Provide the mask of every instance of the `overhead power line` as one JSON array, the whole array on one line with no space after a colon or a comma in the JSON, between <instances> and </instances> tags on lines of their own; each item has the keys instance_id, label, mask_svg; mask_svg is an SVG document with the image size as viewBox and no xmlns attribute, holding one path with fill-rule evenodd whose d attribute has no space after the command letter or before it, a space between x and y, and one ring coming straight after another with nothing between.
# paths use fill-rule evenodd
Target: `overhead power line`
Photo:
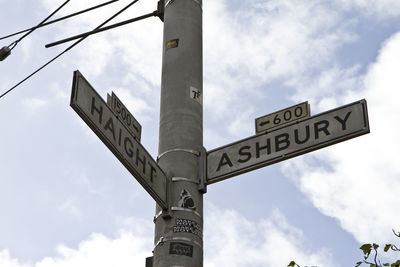
<instances>
[{"instance_id":1,"label":"overhead power line","mask_svg":"<svg viewBox=\"0 0 400 267\"><path fill-rule=\"evenodd\" d=\"M154 16L159 16L158 10L153 12L121 22L104 27L91 31L74 36L58 41L48 44L45 45L46 48L52 47L60 44L78 39L83 37L87 37L90 35L102 32L110 29L128 24Z\"/></svg>"},{"instance_id":2,"label":"overhead power line","mask_svg":"<svg viewBox=\"0 0 400 267\"><path fill-rule=\"evenodd\" d=\"M157 16L158 17L163 21L164 17L164 4L163 0L160 0L157 5L157 10L147 14L140 16L121 22L117 23L104 27L90 31L70 37L65 39L48 44L45 45L46 48L52 47L60 44L84 37L98 33L114 28L142 20L153 16Z\"/></svg>"},{"instance_id":3,"label":"overhead power line","mask_svg":"<svg viewBox=\"0 0 400 267\"><path fill-rule=\"evenodd\" d=\"M67 4L71 0L67 0L59 7L54 11L47 17L41 22L36 26L32 28L25 34L17 40L12 43L8 46L10 50L14 49L17 44L23 39L30 34L40 26L44 23L56 13Z\"/></svg>"},{"instance_id":4,"label":"overhead power line","mask_svg":"<svg viewBox=\"0 0 400 267\"><path fill-rule=\"evenodd\" d=\"M12 50L13 50L20 41L30 34L36 29L42 25L50 18L56 13L70 1L71 0L67 0L59 7L54 11L46 18L36 26L32 28L29 29L28 32L21 37L17 40L12 43L8 46L5 46L0 49L0 61L2 61L10 55Z\"/></svg>"},{"instance_id":5,"label":"overhead power line","mask_svg":"<svg viewBox=\"0 0 400 267\"><path fill-rule=\"evenodd\" d=\"M61 56L70 50L89 36L90 35L86 35L71 45L63 51L46 63L33 72L15 85L3 93L0 97L1 98L13 90L27 80L43 69L54 61ZM106 24L134 4L140 0L134 0L115 14L108 19L93 30L96 30L100 28Z\"/></svg>"},{"instance_id":6,"label":"overhead power line","mask_svg":"<svg viewBox=\"0 0 400 267\"><path fill-rule=\"evenodd\" d=\"M43 23L34 27L33 27L17 32L1 37L0 40L8 38L25 32L35 29L50 25L51 24L67 19L84 13L110 4L120 0L113 0L111 1L105 2L105 3L94 6L75 13L50 21Z\"/></svg>"}]
</instances>

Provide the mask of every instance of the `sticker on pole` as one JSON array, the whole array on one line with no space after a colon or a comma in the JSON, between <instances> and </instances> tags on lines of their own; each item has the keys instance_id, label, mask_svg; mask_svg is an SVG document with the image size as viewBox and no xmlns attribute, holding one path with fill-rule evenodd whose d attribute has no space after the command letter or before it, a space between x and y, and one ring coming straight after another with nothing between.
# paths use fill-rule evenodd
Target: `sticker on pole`
<instances>
[{"instance_id":1,"label":"sticker on pole","mask_svg":"<svg viewBox=\"0 0 400 267\"><path fill-rule=\"evenodd\" d=\"M188 89L190 89L190 98L194 100L200 104L202 104L202 95L199 89L196 88L192 86Z\"/></svg>"},{"instance_id":2,"label":"sticker on pole","mask_svg":"<svg viewBox=\"0 0 400 267\"><path fill-rule=\"evenodd\" d=\"M169 254L181 255L191 257L193 257L193 246L185 243L179 242L172 242L170 243Z\"/></svg>"},{"instance_id":3,"label":"sticker on pole","mask_svg":"<svg viewBox=\"0 0 400 267\"><path fill-rule=\"evenodd\" d=\"M169 49L178 47L179 43L179 39L175 39L168 41L166 45L166 48Z\"/></svg>"}]
</instances>

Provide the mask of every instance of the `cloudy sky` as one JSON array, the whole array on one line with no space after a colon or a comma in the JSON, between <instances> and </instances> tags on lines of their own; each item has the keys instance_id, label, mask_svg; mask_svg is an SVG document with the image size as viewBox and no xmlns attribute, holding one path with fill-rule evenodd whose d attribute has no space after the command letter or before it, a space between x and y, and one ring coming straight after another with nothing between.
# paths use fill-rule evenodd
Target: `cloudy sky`
<instances>
[{"instance_id":1,"label":"cloudy sky","mask_svg":"<svg viewBox=\"0 0 400 267\"><path fill-rule=\"evenodd\" d=\"M294 259L302 266L351 266L362 257L359 244L370 242L382 244L395 241L391 229L400 230L399 196L400 178L399 150L400 146L399 104L400 90L400 0L203 0L204 36L204 147L210 150L254 134L254 119L261 116L304 101L309 101L313 115L363 98L367 99L371 133L312 153L210 185L205 196L204 266L284 266ZM143 266L153 247L153 231L154 201L72 109L69 105L73 71L78 69L104 98L113 89L142 125L142 143L153 157L157 157L161 69L162 24L158 17L139 22L90 37L52 64L0 100L0 266L12 267L117 266ZM37 30L18 44L9 57L0 63L0 94L5 91L64 49L66 45L45 49L44 44L92 29L127 4L129 0L121 0L109 7ZM42 20L64 1L58 0L0 0L0 36L33 26ZM157 0L142 0L113 21L119 21L150 12L156 8ZM101 3L101 0L72 1L55 16L61 16ZM15 38L0 41L0 47L9 45Z\"/></svg>"}]
</instances>

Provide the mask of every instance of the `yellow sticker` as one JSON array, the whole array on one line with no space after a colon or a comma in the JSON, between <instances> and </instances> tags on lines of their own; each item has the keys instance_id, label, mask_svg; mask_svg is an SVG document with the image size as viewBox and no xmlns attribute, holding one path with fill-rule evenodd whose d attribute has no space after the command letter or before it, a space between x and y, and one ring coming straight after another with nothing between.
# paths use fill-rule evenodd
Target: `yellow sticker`
<instances>
[{"instance_id":1,"label":"yellow sticker","mask_svg":"<svg viewBox=\"0 0 400 267\"><path fill-rule=\"evenodd\" d=\"M179 43L179 39L174 39L169 41L168 40L166 48L168 49L173 48L174 48L178 47Z\"/></svg>"}]
</instances>

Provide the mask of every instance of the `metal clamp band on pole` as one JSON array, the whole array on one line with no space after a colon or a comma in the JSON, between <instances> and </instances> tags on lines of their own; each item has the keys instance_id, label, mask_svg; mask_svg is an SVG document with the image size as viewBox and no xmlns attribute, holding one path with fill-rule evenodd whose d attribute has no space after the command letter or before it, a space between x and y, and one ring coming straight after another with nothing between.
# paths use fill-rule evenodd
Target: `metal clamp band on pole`
<instances>
[{"instance_id":1,"label":"metal clamp band on pole","mask_svg":"<svg viewBox=\"0 0 400 267\"><path fill-rule=\"evenodd\" d=\"M181 181L197 184L199 184L199 181L193 180L188 178L182 177L172 177L172 182L177 182Z\"/></svg>"},{"instance_id":2,"label":"metal clamp band on pole","mask_svg":"<svg viewBox=\"0 0 400 267\"><path fill-rule=\"evenodd\" d=\"M176 148L175 149L171 149L164 152L157 156L157 161L162 157L167 154L173 152L185 152L193 154L196 156L200 156L200 152L195 150L190 149L186 149Z\"/></svg>"},{"instance_id":3,"label":"metal clamp band on pole","mask_svg":"<svg viewBox=\"0 0 400 267\"><path fill-rule=\"evenodd\" d=\"M153 219L154 224L158 218L163 214L163 211L161 211L155 215Z\"/></svg>"},{"instance_id":4,"label":"metal clamp band on pole","mask_svg":"<svg viewBox=\"0 0 400 267\"><path fill-rule=\"evenodd\" d=\"M170 4L171 4L176 0L167 0L165 3L165 7ZM202 5L199 0L191 0L194 2L199 5L202 10Z\"/></svg>"},{"instance_id":5,"label":"metal clamp band on pole","mask_svg":"<svg viewBox=\"0 0 400 267\"><path fill-rule=\"evenodd\" d=\"M201 218L203 217L196 211L191 209L179 207L171 207L171 211L183 211L192 213Z\"/></svg>"}]
</instances>

